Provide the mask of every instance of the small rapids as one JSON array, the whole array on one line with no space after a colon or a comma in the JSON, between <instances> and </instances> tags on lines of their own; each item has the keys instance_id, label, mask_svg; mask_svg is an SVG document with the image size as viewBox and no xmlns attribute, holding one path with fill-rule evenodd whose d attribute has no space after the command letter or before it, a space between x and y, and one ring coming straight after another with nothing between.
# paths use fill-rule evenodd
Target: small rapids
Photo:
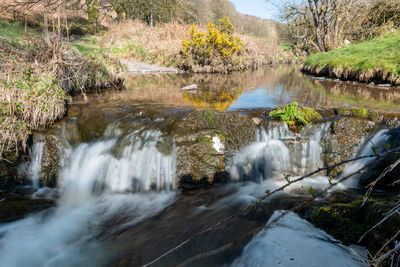
<instances>
[{"instance_id":1,"label":"small rapids","mask_svg":"<svg viewBox=\"0 0 400 267\"><path fill-rule=\"evenodd\" d=\"M83 143L74 148L67 146L67 150L63 152L64 164L60 171L59 189L61 194L57 207L50 211L34 215L16 222L0 226L0 266L101 266L114 256L94 241L97 231L103 224L112 219L118 214L125 214L127 218L125 224L132 225L156 214L172 202L175 194L171 189L175 187L175 155L173 149L170 155L165 155L157 150L157 144L162 139L160 131L145 131L141 133L135 131L127 136L111 138L105 137L92 143ZM38 143L33 146L33 159L30 166L31 176L36 186L40 169L42 143Z\"/></svg>"},{"instance_id":2,"label":"small rapids","mask_svg":"<svg viewBox=\"0 0 400 267\"><path fill-rule=\"evenodd\" d=\"M201 221L207 212L219 215L219 208L224 207L224 214L232 214L232 210L252 203L268 189L275 189L287 183L287 179L294 179L323 166L321 140L330 127L330 122L305 126L297 135L291 132L285 124L272 125L266 129L260 127L256 134L256 141L236 153L227 167L234 183L223 188L213 188L219 192L211 195L210 199L198 206L185 203L183 210L176 213L172 210L178 199L201 198L203 193L180 194L177 188L177 162L176 149L172 136L166 136L160 130L137 127L128 130L117 123L111 123L100 138L75 144L62 140L66 144L60 153L61 161L57 191L59 195L56 207L12 223L0 225L0 266L14 267L37 266L106 266L120 256L101 241L102 234L116 235L115 240L119 240L119 234L138 225L151 233L151 240L160 239L159 243L165 246L154 254L159 255L176 245L178 239L169 244L163 237L164 233L158 228L153 234L153 224L168 226L171 220L179 220L185 229L199 221L200 228L189 229L195 234L208 225L208 221ZM290 212L271 228L260 232L233 261L232 266L321 266L331 262L336 266L365 266L354 252L315 227ZM27 171L34 187L38 188L42 169L44 142L36 142L32 149L32 159ZM309 178L288 188L287 193L304 192L308 187L323 188L329 186L329 178L322 175ZM358 155L368 155L373 144L380 144L385 141L387 130L381 130L367 143ZM345 172L369 163L368 158L355 165L348 166ZM190 213L190 220L176 215L180 212ZM147 238L134 236L138 244ZM53 190L42 188L38 191L48 192ZM153 218L163 212L167 214L158 218ZM335 189L346 188L343 184ZM278 211L272 216L279 216ZM186 260L182 258L177 263Z\"/></svg>"},{"instance_id":3,"label":"small rapids","mask_svg":"<svg viewBox=\"0 0 400 267\"><path fill-rule=\"evenodd\" d=\"M329 130L330 122L321 124L309 125L305 127L297 134L290 131L286 124L282 123L268 129L260 128L257 133L255 142L246 147L240 151L234 156L229 170L234 180L251 180L260 183L267 180L269 189L273 190L287 183L287 180L294 179L311 172L319 168L324 166L322 159L321 137ZM321 175L309 178L288 187L288 192L298 189L312 186L318 188L323 188L329 185L329 179Z\"/></svg>"}]
</instances>

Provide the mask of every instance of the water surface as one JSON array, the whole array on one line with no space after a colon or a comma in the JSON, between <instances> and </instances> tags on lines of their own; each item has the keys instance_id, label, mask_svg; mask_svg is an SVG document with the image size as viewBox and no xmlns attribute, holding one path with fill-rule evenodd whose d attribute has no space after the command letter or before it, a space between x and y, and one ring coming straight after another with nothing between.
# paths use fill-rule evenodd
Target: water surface
<instances>
[{"instance_id":1,"label":"water surface","mask_svg":"<svg viewBox=\"0 0 400 267\"><path fill-rule=\"evenodd\" d=\"M126 90L109 90L88 95L93 104L100 105L105 104L112 105L121 104L125 105L138 104L160 105L184 108L207 109L213 109L223 111L230 111L240 109L255 109L262 108L269 109L295 101L302 105L322 109L326 109L344 106L355 106L373 109L381 111L400 113L400 89L395 87L385 88L358 83L316 79L302 74L297 66L283 66L259 69L254 71L238 72L227 74L169 74L129 75L125 83ZM181 88L195 83L199 89L190 91L182 91Z\"/></svg>"}]
</instances>

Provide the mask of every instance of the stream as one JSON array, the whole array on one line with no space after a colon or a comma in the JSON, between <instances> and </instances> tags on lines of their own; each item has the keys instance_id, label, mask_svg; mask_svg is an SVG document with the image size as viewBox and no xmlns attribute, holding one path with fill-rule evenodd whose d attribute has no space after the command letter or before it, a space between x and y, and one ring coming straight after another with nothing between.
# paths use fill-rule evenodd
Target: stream
<instances>
[{"instance_id":1,"label":"stream","mask_svg":"<svg viewBox=\"0 0 400 267\"><path fill-rule=\"evenodd\" d=\"M70 105L67 116L48 130L35 133L31 150L31 160L19 166L31 182L32 199L48 199L56 202L54 206L15 221L0 224L0 266L8 267L43 266L142 266L156 260L151 266L175 266L182 264L189 266L366 266L366 249L355 245L346 246L293 212L289 212L267 229L262 227L287 210L310 199L309 188L318 191L328 188L332 181L325 173L312 176L256 204L255 207L199 236L195 235L253 203L268 190L272 191L287 183L286 179L295 179L325 165L323 144L336 119L329 108L354 105L392 113L400 113L400 89L380 89L349 83L315 80L301 74L295 67L284 66L227 75L173 74L129 75L124 90L111 89L95 91L86 95L87 103L82 96L75 97ZM255 117L261 121L254 123L254 133L247 136L248 140L236 148L209 127L196 128L198 118L206 108L223 115L235 112L235 116L249 116L250 124ZM325 117L319 121L305 126L297 133L292 132L283 122L270 122L264 111L293 101L319 110ZM223 158L223 165L214 176L214 185L183 187L178 175L187 161L202 161L211 166ZM371 148L388 142L393 130L379 128L360 138L355 155L369 155ZM193 153L186 146L199 144L204 135L214 150L206 159L189 159ZM330 189L329 194L359 187L359 178L355 177ZM347 166L342 175L372 163L370 158ZM194 258L202 253L214 250L231 243L231 247L206 257ZM53 186L43 184L50 165L53 176ZM182 92L180 88L192 84L198 84L198 90ZM187 243L157 260L162 255L189 239ZM195 122L193 128L180 127L191 120ZM221 174L230 177L220 182L215 181Z\"/></svg>"}]
</instances>

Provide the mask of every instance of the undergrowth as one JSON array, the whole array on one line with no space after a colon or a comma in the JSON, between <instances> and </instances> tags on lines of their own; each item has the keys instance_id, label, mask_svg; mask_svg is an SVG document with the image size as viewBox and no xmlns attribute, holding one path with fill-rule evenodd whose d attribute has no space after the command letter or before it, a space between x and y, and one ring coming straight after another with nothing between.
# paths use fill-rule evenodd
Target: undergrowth
<instances>
[{"instance_id":1,"label":"undergrowth","mask_svg":"<svg viewBox=\"0 0 400 267\"><path fill-rule=\"evenodd\" d=\"M106 55L83 53L68 44L62 43L57 36L51 35L45 38L39 35L39 33L31 29L25 30L21 25L0 19L0 50L1 60L0 69L0 159L8 160L18 158L12 156L25 149L27 140L32 131L48 126L64 116L66 108L67 95L82 93L91 88L97 88L120 84L124 80L125 70L117 60Z\"/></svg>"},{"instance_id":2,"label":"undergrowth","mask_svg":"<svg viewBox=\"0 0 400 267\"><path fill-rule=\"evenodd\" d=\"M106 33L99 37L87 37L77 44L83 50L91 47L94 41L97 47L110 54L121 58L139 61L151 64L170 67L179 67L185 69L189 69L193 72L214 72L237 69L244 68L249 68L256 65L264 65L288 61L290 58L290 53L286 51L272 41L259 38L257 39L236 33L235 36L240 39L243 46L241 50L241 65L234 65L228 64L225 66L218 65L218 68L207 65L204 67L200 65L193 65L186 59L182 57L183 48L182 43L184 39L189 40L190 38L191 25L174 23L168 23L151 27L139 21L127 20L111 27ZM232 33L234 29L223 20L214 30L222 30L230 32L227 36ZM198 31L206 32L208 28L198 25L195 26Z\"/></svg>"},{"instance_id":3,"label":"undergrowth","mask_svg":"<svg viewBox=\"0 0 400 267\"><path fill-rule=\"evenodd\" d=\"M242 57L244 44L242 42L240 38L233 35L234 28L227 17L223 19L219 20L217 27L212 23L208 24L208 32L196 31L195 24L191 27L189 40L184 39L181 52L182 60L180 67L185 70L207 70L207 72L225 72L237 69L241 69L245 68Z\"/></svg>"}]
</instances>

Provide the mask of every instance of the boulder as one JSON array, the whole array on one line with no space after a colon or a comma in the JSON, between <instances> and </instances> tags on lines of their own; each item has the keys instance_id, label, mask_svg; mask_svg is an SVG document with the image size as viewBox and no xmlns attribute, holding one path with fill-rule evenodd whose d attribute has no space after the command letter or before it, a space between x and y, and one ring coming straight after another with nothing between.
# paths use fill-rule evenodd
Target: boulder
<instances>
[{"instance_id":1,"label":"boulder","mask_svg":"<svg viewBox=\"0 0 400 267\"><path fill-rule=\"evenodd\" d=\"M378 127L375 123L366 119L351 117L341 117L331 123L330 129L321 140L321 144L323 156L323 160L326 165L333 165L345 160L351 159L361 147L365 138L373 133ZM328 175L335 178L345 167L345 165L341 165L328 171Z\"/></svg>"},{"instance_id":2,"label":"boulder","mask_svg":"<svg viewBox=\"0 0 400 267\"><path fill-rule=\"evenodd\" d=\"M177 168L178 186L183 187L188 186L192 188L196 185L212 184L220 182L225 182L230 179L225 171L225 163L231 154L254 140L255 136L255 131L258 121L253 121L251 116L246 114L241 114L237 112L229 112L225 113L207 110L205 111L194 111L186 116L176 120L168 127L173 130L177 148Z\"/></svg>"}]
</instances>

